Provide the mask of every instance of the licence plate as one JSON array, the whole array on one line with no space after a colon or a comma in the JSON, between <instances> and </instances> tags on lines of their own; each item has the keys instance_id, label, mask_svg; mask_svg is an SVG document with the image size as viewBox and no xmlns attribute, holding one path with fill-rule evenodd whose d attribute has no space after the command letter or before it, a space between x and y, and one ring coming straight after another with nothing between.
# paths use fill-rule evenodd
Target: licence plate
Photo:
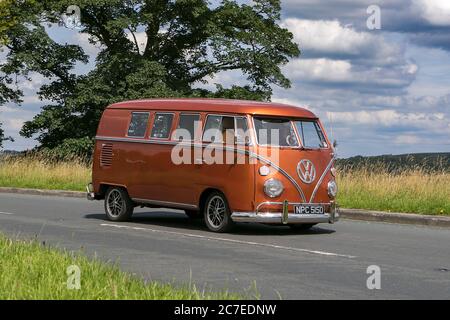
<instances>
[{"instance_id":1,"label":"licence plate","mask_svg":"<svg viewBox=\"0 0 450 320\"><path fill-rule=\"evenodd\" d=\"M304 204L300 205L294 205L294 213L297 214L324 214L324 207L321 205L311 205Z\"/></svg>"}]
</instances>

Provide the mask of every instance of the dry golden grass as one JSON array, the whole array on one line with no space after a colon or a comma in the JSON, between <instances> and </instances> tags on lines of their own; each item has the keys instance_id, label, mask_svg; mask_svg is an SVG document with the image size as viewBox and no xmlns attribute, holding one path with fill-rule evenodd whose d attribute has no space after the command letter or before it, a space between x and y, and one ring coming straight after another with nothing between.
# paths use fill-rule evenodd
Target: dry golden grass
<instances>
[{"instance_id":1,"label":"dry golden grass","mask_svg":"<svg viewBox=\"0 0 450 320\"><path fill-rule=\"evenodd\" d=\"M450 172L444 170L428 172L420 168L407 169L396 173L390 173L382 164L369 164L356 168L338 168L339 195L338 200L341 206L347 208L358 208L387 211L429 214L441 214L450 215ZM63 162L44 159L37 156L25 156L23 157L6 157L0 158L0 187L15 187L83 191L87 183L91 182L91 166L85 162L75 159Z\"/></svg>"},{"instance_id":2,"label":"dry golden grass","mask_svg":"<svg viewBox=\"0 0 450 320\"><path fill-rule=\"evenodd\" d=\"M450 173L443 170L435 172L427 172L420 168L416 168L395 173L388 172L382 165L373 164L375 165L366 165L358 169L350 169L340 168L338 179L337 178L340 189L338 199L341 206L347 208L360 208L386 211L431 214L450 214Z\"/></svg>"},{"instance_id":3,"label":"dry golden grass","mask_svg":"<svg viewBox=\"0 0 450 320\"><path fill-rule=\"evenodd\" d=\"M5 187L33 188L59 190L73 190L80 191L85 190L85 186L91 181L91 169L89 165L84 162L77 160L73 160L69 162L55 162L34 156L27 156L23 157L6 157L0 158L0 186Z\"/></svg>"}]
</instances>

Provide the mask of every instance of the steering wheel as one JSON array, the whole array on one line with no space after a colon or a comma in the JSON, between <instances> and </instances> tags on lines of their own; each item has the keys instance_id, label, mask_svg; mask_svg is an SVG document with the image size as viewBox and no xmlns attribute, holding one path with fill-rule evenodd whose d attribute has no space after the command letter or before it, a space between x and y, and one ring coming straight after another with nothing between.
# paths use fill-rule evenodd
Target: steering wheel
<instances>
[{"instance_id":1,"label":"steering wheel","mask_svg":"<svg viewBox=\"0 0 450 320\"><path fill-rule=\"evenodd\" d=\"M286 138L286 142L288 146L292 146L294 142L294 141L290 139L292 139L292 135L288 135Z\"/></svg>"}]
</instances>

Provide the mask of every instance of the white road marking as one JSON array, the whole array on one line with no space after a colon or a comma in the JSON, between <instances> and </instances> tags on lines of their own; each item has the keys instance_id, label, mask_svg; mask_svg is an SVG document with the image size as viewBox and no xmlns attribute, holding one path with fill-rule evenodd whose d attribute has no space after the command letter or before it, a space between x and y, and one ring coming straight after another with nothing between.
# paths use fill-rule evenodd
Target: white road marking
<instances>
[{"instance_id":1,"label":"white road marking","mask_svg":"<svg viewBox=\"0 0 450 320\"><path fill-rule=\"evenodd\" d=\"M315 254L328 256L341 257L352 259L356 258L356 256L329 252L316 250L312 250L300 248L290 247L264 243L255 242L233 239L217 237L213 237L194 234L163 230L147 228L127 226L128 225L121 225L105 223L100 225L102 226L123 229L127 229L139 231L148 231L156 233L161 233L189 237L202 239L216 241L220 241L234 243L272 248L285 250Z\"/></svg>"},{"instance_id":2,"label":"white road marking","mask_svg":"<svg viewBox=\"0 0 450 320\"><path fill-rule=\"evenodd\" d=\"M0 212L0 214L7 215L12 215L15 213L5 212Z\"/></svg>"}]
</instances>

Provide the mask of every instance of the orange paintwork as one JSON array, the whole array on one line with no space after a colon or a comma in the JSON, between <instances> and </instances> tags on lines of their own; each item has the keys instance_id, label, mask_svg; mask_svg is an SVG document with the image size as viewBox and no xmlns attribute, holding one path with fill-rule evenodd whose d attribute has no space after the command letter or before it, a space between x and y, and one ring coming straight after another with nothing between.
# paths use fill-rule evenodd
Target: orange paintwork
<instances>
[{"instance_id":1,"label":"orange paintwork","mask_svg":"<svg viewBox=\"0 0 450 320\"><path fill-rule=\"evenodd\" d=\"M131 198L159 201L199 206L202 193L209 189L218 189L225 194L232 212L239 211L254 212L258 204L268 201L304 202L292 182L272 167L268 176L261 176L258 170L264 164L259 161L252 164L225 164L187 164L175 165L171 160L171 152L174 145L169 139L148 139L153 122L155 111L173 112L175 115L171 130L176 128L180 112L200 113L203 126L208 114L217 114L242 115L247 117L249 127L253 133L252 115L265 115L275 117L288 117L294 119L318 119L313 113L303 108L281 104L246 101L214 99L150 99L116 103L106 109L99 124L95 147L93 169L93 181L94 193L100 197L102 196L102 185L117 185L126 187ZM302 150L298 148L280 147L279 167L295 180L302 190L308 203L319 178L331 162L333 151L322 127L329 148ZM150 117L145 138L126 138L132 111L150 111ZM297 172L297 165L301 159L308 159L314 163L316 170L316 180L310 184L302 183ZM275 177L283 182L285 189L279 198L270 198L263 192L263 184L269 177ZM327 191L327 183L333 178L328 170L320 184L313 203L331 203ZM113 147L112 165L107 167L99 165L101 149L104 143L111 143ZM271 152L266 148L253 143L249 146L240 146L249 152L266 154ZM190 147L193 154L195 148L204 149L201 144L201 132L198 132L195 142L199 144ZM153 141L158 144L149 143Z\"/></svg>"}]
</instances>

